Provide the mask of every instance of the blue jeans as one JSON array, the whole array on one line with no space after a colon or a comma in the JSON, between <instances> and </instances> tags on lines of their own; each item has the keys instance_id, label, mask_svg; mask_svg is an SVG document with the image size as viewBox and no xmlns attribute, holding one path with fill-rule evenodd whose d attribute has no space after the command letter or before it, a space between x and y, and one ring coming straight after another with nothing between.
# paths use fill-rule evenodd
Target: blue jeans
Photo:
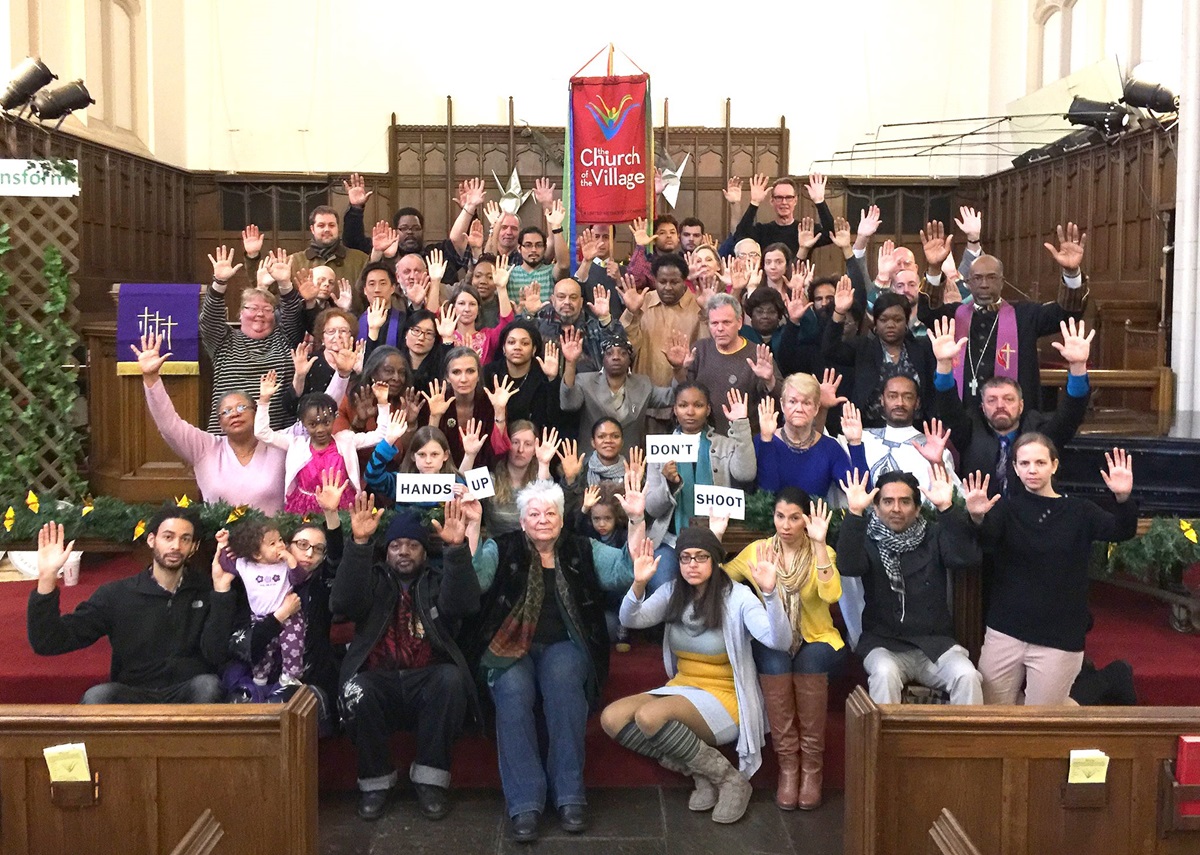
<instances>
[{"instance_id":1,"label":"blue jeans","mask_svg":"<svg viewBox=\"0 0 1200 855\"><path fill-rule=\"evenodd\" d=\"M490 688L496 711L496 729L501 780L509 816L530 811L542 811L545 806L548 787L556 807L586 804L583 780L585 732L588 710L585 688L589 667L588 654L571 640L545 646L534 644L526 655L497 677ZM543 767L538 737L536 703L540 695L548 746Z\"/></svg>"},{"instance_id":2,"label":"blue jeans","mask_svg":"<svg viewBox=\"0 0 1200 855\"><path fill-rule=\"evenodd\" d=\"M654 575L646 585L646 596L652 594L659 588L671 580L679 577L679 564L674 547L662 544L655 551L655 557L660 559L659 566Z\"/></svg>"},{"instance_id":3,"label":"blue jeans","mask_svg":"<svg viewBox=\"0 0 1200 855\"><path fill-rule=\"evenodd\" d=\"M847 656L848 647L834 649L829 643L819 642L804 642L794 657L783 651L774 650L752 639L752 652L758 672L762 675L837 673L844 667Z\"/></svg>"}]
</instances>

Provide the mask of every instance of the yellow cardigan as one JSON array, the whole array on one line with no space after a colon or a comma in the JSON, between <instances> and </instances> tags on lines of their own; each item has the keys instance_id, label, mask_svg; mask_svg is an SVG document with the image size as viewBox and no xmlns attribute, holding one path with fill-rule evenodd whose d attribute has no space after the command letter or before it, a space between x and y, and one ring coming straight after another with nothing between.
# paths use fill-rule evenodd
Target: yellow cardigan
<instances>
[{"instance_id":1,"label":"yellow cardigan","mask_svg":"<svg viewBox=\"0 0 1200 855\"><path fill-rule=\"evenodd\" d=\"M836 650L844 648L844 641L833 624L828 605L837 602L842 594L840 575L837 570L834 550L829 548L830 561L833 565L831 578L825 582L820 582L814 566L802 591L800 591L802 620L800 630L804 643L824 642ZM752 576L751 568L757 565L760 552L767 549L771 539L761 539L750 544L737 556L723 565L726 572L736 582L748 582L762 598L762 594Z\"/></svg>"}]
</instances>

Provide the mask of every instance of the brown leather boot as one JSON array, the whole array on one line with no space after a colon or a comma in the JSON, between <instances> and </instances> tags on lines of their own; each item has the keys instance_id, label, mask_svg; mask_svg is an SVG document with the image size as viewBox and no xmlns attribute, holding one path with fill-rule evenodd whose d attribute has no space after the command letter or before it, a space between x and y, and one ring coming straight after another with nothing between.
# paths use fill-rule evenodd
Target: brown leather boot
<instances>
[{"instance_id":1,"label":"brown leather boot","mask_svg":"<svg viewBox=\"0 0 1200 855\"><path fill-rule=\"evenodd\" d=\"M828 696L828 678L826 673L814 674L792 674L796 704L800 726L801 780L797 803L801 810L812 810L820 806L822 801L823 765Z\"/></svg>"},{"instance_id":2,"label":"brown leather boot","mask_svg":"<svg viewBox=\"0 0 1200 855\"><path fill-rule=\"evenodd\" d=\"M793 690L792 674L778 675L760 675L759 679L771 732L773 747L778 760L779 774L775 802L781 810L794 810L797 806L800 778L800 738L796 723L797 708Z\"/></svg>"}]
</instances>

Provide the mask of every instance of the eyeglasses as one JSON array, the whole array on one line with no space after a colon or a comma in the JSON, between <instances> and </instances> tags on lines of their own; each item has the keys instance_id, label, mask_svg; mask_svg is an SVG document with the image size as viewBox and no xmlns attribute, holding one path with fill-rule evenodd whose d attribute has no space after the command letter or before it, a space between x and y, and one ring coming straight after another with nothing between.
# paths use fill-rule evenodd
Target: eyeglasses
<instances>
[{"instance_id":1,"label":"eyeglasses","mask_svg":"<svg viewBox=\"0 0 1200 855\"><path fill-rule=\"evenodd\" d=\"M420 327L413 327L408 330L408 334L409 334L421 339L432 338L435 334L436 331Z\"/></svg>"},{"instance_id":2,"label":"eyeglasses","mask_svg":"<svg viewBox=\"0 0 1200 855\"><path fill-rule=\"evenodd\" d=\"M736 258L741 259L761 259L762 257L760 253L754 252L740 252L736 254Z\"/></svg>"},{"instance_id":3,"label":"eyeglasses","mask_svg":"<svg viewBox=\"0 0 1200 855\"><path fill-rule=\"evenodd\" d=\"M544 248L546 243L542 242L538 242L534 243L529 242L525 242L520 244L521 248L531 249L538 248Z\"/></svg>"},{"instance_id":4,"label":"eyeglasses","mask_svg":"<svg viewBox=\"0 0 1200 855\"><path fill-rule=\"evenodd\" d=\"M218 413L219 417L224 418L234 414L234 413L241 414L251 409L251 405L245 403L241 403L230 407L223 408Z\"/></svg>"},{"instance_id":5,"label":"eyeglasses","mask_svg":"<svg viewBox=\"0 0 1200 855\"><path fill-rule=\"evenodd\" d=\"M344 337L351 337L351 331L347 329L331 328L327 328L323 330L323 337L329 338Z\"/></svg>"},{"instance_id":6,"label":"eyeglasses","mask_svg":"<svg viewBox=\"0 0 1200 855\"><path fill-rule=\"evenodd\" d=\"M794 201L798 198L795 194L790 195L780 195L776 194L772 197L774 201Z\"/></svg>"},{"instance_id":7,"label":"eyeglasses","mask_svg":"<svg viewBox=\"0 0 1200 855\"><path fill-rule=\"evenodd\" d=\"M256 317L269 315L273 313L273 307L260 305L258 306L245 306L242 308L242 312Z\"/></svg>"},{"instance_id":8,"label":"eyeglasses","mask_svg":"<svg viewBox=\"0 0 1200 855\"><path fill-rule=\"evenodd\" d=\"M291 545L298 550L305 553L311 553L315 556L324 556L327 551L326 545L316 545L304 540L293 540Z\"/></svg>"},{"instance_id":9,"label":"eyeglasses","mask_svg":"<svg viewBox=\"0 0 1200 855\"><path fill-rule=\"evenodd\" d=\"M705 551L697 553L684 553L680 555L679 560L680 565L700 565L712 562L712 555Z\"/></svg>"}]
</instances>

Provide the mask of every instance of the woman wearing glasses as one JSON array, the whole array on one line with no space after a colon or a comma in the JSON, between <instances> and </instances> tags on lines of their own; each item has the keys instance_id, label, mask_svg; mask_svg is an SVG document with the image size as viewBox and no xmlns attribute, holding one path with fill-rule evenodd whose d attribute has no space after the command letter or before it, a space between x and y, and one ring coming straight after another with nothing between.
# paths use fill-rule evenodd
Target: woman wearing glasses
<instances>
[{"instance_id":1,"label":"woman wearing glasses","mask_svg":"<svg viewBox=\"0 0 1200 855\"><path fill-rule=\"evenodd\" d=\"M257 440L254 434L255 404L244 392L230 392L220 398L217 404L217 419L221 432L218 436L201 430L179 416L159 377L160 368L171 354L160 354L161 337L154 335L142 338L140 350L134 348L143 377L148 410L165 442L185 462L192 467L202 498L207 502L225 501L235 505L248 505L273 516L282 510L284 501L285 452Z\"/></svg>"},{"instance_id":2,"label":"woman wearing glasses","mask_svg":"<svg viewBox=\"0 0 1200 855\"><path fill-rule=\"evenodd\" d=\"M752 790L748 779L761 765L765 715L751 645L752 638L775 650L787 650L792 641L792 630L785 608L776 591L776 564L764 559L750 569L762 600L747 586L734 584L723 568L724 550L716 534L704 527L689 526L681 530L674 546L680 572L647 598L647 585L659 565L651 543L638 544L634 554L634 582L621 604L620 621L627 628L642 629L665 622L663 649L668 681L664 687L613 702L602 712L601 723L607 733L626 748L658 760L666 768L692 776L696 784L688 805L694 811L712 810L715 823L735 823L746 811ZM739 763L736 770L715 746L736 742Z\"/></svg>"}]
</instances>

